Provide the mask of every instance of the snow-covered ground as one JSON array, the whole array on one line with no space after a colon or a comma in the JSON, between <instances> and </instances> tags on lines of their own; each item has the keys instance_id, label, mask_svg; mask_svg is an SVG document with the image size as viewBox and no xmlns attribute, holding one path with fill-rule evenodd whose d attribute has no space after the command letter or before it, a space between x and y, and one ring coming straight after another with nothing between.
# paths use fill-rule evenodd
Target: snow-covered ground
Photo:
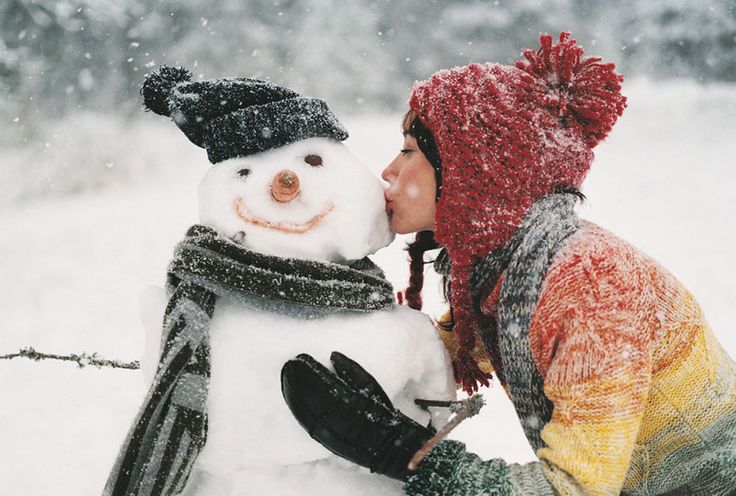
<instances>
[{"instance_id":1,"label":"snow-covered ground","mask_svg":"<svg viewBox=\"0 0 736 496\"><path fill-rule=\"evenodd\" d=\"M54 353L97 352L106 358L139 359L145 338L138 314L138 296L147 284L161 285L174 244L197 218L195 199L197 184L209 166L203 151L190 144L170 122L147 114L120 143L120 133L105 133L106 120L98 119L99 139L83 141L89 153L70 152L81 143L57 143L49 136L50 147L65 170L73 170L76 159L93 161L78 165L91 173L117 168L127 180L115 187L68 196L53 196L4 206L0 213L0 356L30 345L39 350ZM701 87L690 83L634 83L625 86L630 106L607 142L598 147L597 158L584 189L588 199L580 214L625 237L663 263L695 293L716 333L732 355L736 357L736 335L731 331L736 315L736 268L732 254L736 236L736 219L732 210L736 178L736 86ZM0 362L0 495L99 495L121 441L144 394L143 378L135 371L87 368L79 369L73 364L16 359ZM516 463L534 459L508 402L497 387L484 392L489 402L482 414L459 428L454 435L484 457L503 457ZM399 115L345 118L352 136L347 143L377 174L400 148ZM398 290L403 288L408 277L402 237L374 257ZM30 153L19 157L6 151L0 154L3 181L22 175L21 162L34 159ZM426 311L435 317L443 311L436 278L430 276L425 290ZM0 189L15 198L22 196L6 181ZM153 172L125 174L125 167L148 168ZM89 134L89 115L83 125Z\"/></svg>"}]
</instances>

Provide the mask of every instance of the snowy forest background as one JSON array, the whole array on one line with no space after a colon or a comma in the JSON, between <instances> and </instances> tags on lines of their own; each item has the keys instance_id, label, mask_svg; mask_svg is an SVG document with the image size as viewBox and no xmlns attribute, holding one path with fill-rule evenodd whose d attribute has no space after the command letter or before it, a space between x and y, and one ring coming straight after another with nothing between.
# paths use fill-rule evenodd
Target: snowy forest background
<instances>
[{"instance_id":1,"label":"snowy forest background","mask_svg":"<svg viewBox=\"0 0 736 496\"><path fill-rule=\"evenodd\" d=\"M623 91L630 104L609 138L596 149L596 159L583 191L589 197L580 214L614 231L659 260L695 293L719 339L736 358L736 289L734 192L736 177L736 0L603 1L599 0L504 1L292 0L288 1L0 0L0 357L30 345L49 353L97 352L102 356L126 361L139 359L144 341L137 299L147 284L161 285L174 245L197 218L196 187L209 166L204 151L193 146L168 119L142 112L138 89L145 73L162 64L181 64L199 77L252 76L270 80L327 100L352 134L346 145L377 174L400 149L399 119L413 82L441 69L474 61L512 63L526 47L536 48L539 33L570 30L587 52L616 63L626 78ZM98 495L120 443L146 390L139 372L14 359L0 363L0 495ZM497 387L486 390L489 406L454 434L480 455L521 463L533 458L509 403ZM408 280L404 236L374 256L398 291ZM435 317L445 309L436 279L428 274L425 311Z\"/></svg>"},{"instance_id":2,"label":"snowy forest background","mask_svg":"<svg viewBox=\"0 0 736 496\"><path fill-rule=\"evenodd\" d=\"M89 160L84 144L106 128L119 141L132 136L131 121L152 120L140 112L139 88L144 74L160 64L179 64L193 71L197 77L248 76L269 79L309 95L326 98L342 118L369 113L400 113L413 82L439 69L473 62L514 63L523 48L537 45L538 33L570 30L588 52L613 60L628 78L685 79L701 84L736 83L736 2L732 0L661 0L656 2L587 0L432 0L418 1L366 0L183 1L111 0L0 0L0 122L4 122L0 143L13 156L0 155L11 166L2 167L0 204L28 197L92 189L151 172L149 164L120 163L120 143L111 143L106 155ZM125 165L112 170L96 166L101 160L105 164ZM33 166L26 163L29 155L34 157Z\"/></svg>"}]
</instances>

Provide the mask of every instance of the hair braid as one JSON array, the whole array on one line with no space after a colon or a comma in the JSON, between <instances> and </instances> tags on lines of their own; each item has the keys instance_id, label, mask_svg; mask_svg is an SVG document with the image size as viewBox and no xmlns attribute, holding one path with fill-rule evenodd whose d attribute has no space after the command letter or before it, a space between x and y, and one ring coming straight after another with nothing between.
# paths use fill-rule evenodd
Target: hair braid
<instances>
[{"instance_id":1,"label":"hair braid","mask_svg":"<svg viewBox=\"0 0 736 496\"><path fill-rule=\"evenodd\" d=\"M424 281L424 253L429 250L434 249L439 247L434 238L432 231L421 231L416 234L415 240L407 245L406 250L408 251L410 259L410 273L409 284L404 291L404 296L408 306L413 309L417 310L421 310L422 306L422 301L421 292Z\"/></svg>"}]
</instances>

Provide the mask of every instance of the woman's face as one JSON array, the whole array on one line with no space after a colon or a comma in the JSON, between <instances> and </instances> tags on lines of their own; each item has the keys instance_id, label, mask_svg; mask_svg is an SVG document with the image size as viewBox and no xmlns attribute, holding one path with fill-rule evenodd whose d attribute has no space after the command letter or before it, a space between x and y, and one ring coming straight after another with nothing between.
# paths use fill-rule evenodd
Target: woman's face
<instances>
[{"instance_id":1,"label":"woman's face","mask_svg":"<svg viewBox=\"0 0 736 496\"><path fill-rule=\"evenodd\" d=\"M389 215L391 228L395 233L403 234L426 230L435 230L435 218L436 181L433 167L419 148L415 138L405 132L403 147L397 156L382 172L381 177L390 184L385 192L386 208Z\"/></svg>"}]
</instances>

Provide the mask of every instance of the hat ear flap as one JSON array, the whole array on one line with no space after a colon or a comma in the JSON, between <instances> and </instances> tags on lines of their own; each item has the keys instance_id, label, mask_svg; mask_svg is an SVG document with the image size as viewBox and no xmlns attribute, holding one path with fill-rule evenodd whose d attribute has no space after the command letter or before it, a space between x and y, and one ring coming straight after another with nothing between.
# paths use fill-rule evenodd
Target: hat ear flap
<instances>
[{"instance_id":1,"label":"hat ear flap","mask_svg":"<svg viewBox=\"0 0 736 496\"><path fill-rule=\"evenodd\" d=\"M147 110L150 110L157 114L165 116L170 116L169 102L171 90L179 84L191 81L193 76L191 72L183 68L179 67L161 66L158 71L154 71L146 76L140 91L144 99L144 104Z\"/></svg>"}]
</instances>

